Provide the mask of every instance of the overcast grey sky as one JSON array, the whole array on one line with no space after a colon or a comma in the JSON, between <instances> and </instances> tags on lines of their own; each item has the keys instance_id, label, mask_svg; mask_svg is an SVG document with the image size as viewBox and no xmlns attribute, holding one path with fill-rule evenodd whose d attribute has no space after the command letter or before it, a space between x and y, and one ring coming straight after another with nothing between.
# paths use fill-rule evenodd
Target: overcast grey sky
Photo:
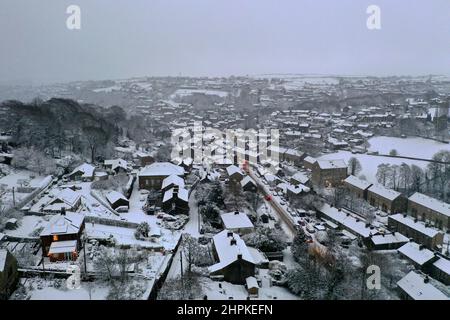
<instances>
[{"instance_id":1,"label":"overcast grey sky","mask_svg":"<svg viewBox=\"0 0 450 320\"><path fill-rule=\"evenodd\" d=\"M122 78L149 75L177 75L204 76L276 73L365 74L377 75L412 74L450 74L450 0L212 0L10 0L0 0L0 82L34 81L33 83L61 81ZM71 3L81 7L81 30L71 31L66 28L66 9ZM366 27L366 9L371 3L381 7L381 30L370 31Z\"/></svg>"}]
</instances>

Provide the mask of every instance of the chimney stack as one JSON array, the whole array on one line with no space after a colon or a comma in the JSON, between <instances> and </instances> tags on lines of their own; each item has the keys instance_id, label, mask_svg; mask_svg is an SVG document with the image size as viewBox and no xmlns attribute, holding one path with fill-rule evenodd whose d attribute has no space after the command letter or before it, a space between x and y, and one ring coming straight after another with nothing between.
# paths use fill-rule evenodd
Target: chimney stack
<instances>
[{"instance_id":1,"label":"chimney stack","mask_svg":"<svg viewBox=\"0 0 450 320\"><path fill-rule=\"evenodd\" d=\"M66 209L67 208L63 207L61 209L61 215L64 216L66 215Z\"/></svg>"},{"instance_id":2,"label":"chimney stack","mask_svg":"<svg viewBox=\"0 0 450 320\"><path fill-rule=\"evenodd\" d=\"M233 232L229 231L227 233L227 237L232 237L233 236Z\"/></svg>"},{"instance_id":3,"label":"chimney stack","mask_svg":"<svg viewBox=\"0 0 450 320\"><path fill-rule=\"evenodd\" d=\"M239 211L235 211L234 214L235 215L239 215Z\"/></svg>"},{"instance_id":4,"label":"chimney stack","mask_svg":"<svg viewBox=\"0 0 450 320\"><path fill-rule=\"evenodd\" d=\"M230 245L232 246L237 244L235 237L234 239L233 237L230 241Z\"/></svg>"},{"instance_id":5,"label":"chimney stack","mask_svg":"<svg viewBox=\"0 0 450 320\"><path fill-rule=\"evenodd\" d=\"M427 274L424 279L424 283L429 283L429 278Z\"/></svg>"},{"instance_id":6,"label":"chimney stack","mask_svg":"<svg viewBox=\"0 0 450 320\"><path fill-rule=\"evenodd\" d=\"M238 260L241 260L242 258L242 253L238 253L237 256Z\"/></svg>"}]
</instances>

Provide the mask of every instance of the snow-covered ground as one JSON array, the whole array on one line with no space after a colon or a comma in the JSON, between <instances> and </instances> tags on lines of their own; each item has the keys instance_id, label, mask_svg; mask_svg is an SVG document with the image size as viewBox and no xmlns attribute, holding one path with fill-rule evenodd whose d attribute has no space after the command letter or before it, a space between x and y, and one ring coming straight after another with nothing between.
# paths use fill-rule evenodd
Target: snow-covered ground
<instances>
[{"instance_id":1,"label":"snow-covered ground","mask_svg":"<svg viewBox=\"0 0 450 320\"><path fill-rule=\"evenodd\" d=\"M426 159L431 159L434 154L442 150L450 151L450 144L443 143L429 139L427 139L416 137L398 138L394 137L378 136L379 137L374 137L368 140L370 144L369 151L377 151L381 154L388 154L393 149L397 150L399 156L404 156L421 158Z\"/></svg>"},{"instance_id":2,"label":"snow-covered ground","mask_svg":"<svg viewBox=\"0 0 450 320\"><path fill-rule=\"evenodd\" d=\"M1 178L0 179L0 185L4 184L9 188L16 187L16 188L21 186L21 181L24 182L26 181L26 186L33 187L38 187L43 180L44 180L45 176L40 176L30 171L24 170L13 170L15 171Z\"/></svg>"},{"instance_id":3,"label":"snow-covered ground","mask_svg":"<svg viewBox=\"0 0 450 320\"><path fill-rule=\"evenodd\" d=\"M106 300L109 290L107 286L97 282L93 283L82 283L80 288L71 290L67 289L64 285L59 288L52 286L53 281L49 281L42 279L26 279L25 287L29 290L28 293L30 300Z\"/></svg>"},{"instance_id":4,"label":"snow-covered ground","mask_svg":"<svg viewBox=\"0 0 450 320\"><path fill-rule=\"evenodd\" d=\"M31 235L35 230L39 230L47 225L48 218L44 217L36 216L25 216L19 221L18 225L19 225L17 229L2 231L6 234L10 236L23 237L32 237L30 236L38 237L40 234Z\"/></svg>"},{"instance_id":5,"label":"snow-covered ground","mask_svg":"<svg viewBox=\"0 0 450 320\"><path fill-rule=\"evenodd\" d=\"M410 165L414 164L424 169L425 169L429 162L425 161L414 160L398 158L387 157L370 155L364 154L353 154L348 151L340 151L324 155L318 158L324 160L332 160L341 159L348 163L348 161L352 156L358 159L361 165L362 169L359 175L364 175L368 181L373 183L377 182L376 175L377 170L379 165L383 163L394 164L399 165L403 163Z\"/></svg>"},{"instance_id":6,"label":"snow-covered ground","mask_svg":"<svg viewBox=\"0 0 450 320\"><path fill-rule=\"evenodd\" d=\"M235 285L224 281L220 282L214 281L208 278L204 277L200 279L203 292L207 296L209 300L227 300L231 298L235 300L243 300L247 299L248 295L246 288L242 285ZM270 286L270 277L267 273L268 269L259 269L259 277L261 280L261 287L259 290L259 296L251 299L266 300L271 300L275 299L280 300L299 300L299 297L291 293L287 288L276 286ZM222 283L222 288L219 288L219 283Z\"/></svg>"}]
</instances>

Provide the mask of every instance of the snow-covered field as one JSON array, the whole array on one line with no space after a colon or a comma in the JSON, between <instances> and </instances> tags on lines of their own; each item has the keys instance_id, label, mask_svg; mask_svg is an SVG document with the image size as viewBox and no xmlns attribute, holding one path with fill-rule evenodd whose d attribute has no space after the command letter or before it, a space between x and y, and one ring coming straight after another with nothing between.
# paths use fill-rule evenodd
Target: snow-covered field
<instances>
[{"instance_id":1,"label":"snow-covered field","mask_svg":"<svg viewBox=\"0 0 450 320\"><path fill-rule=\"evenodd\" d=\"M414 164L424 169L427 167L428 162L424 161L388 157L378 156L363 154L353 154L348 151L337 151L339 152L324 155L318 158L320 159L329 160L334 160L341 159L348 163L348 161L352 156L358 159L361 165L362 169L359 175L364 175L368 181L373 183L377 182L376 175L377 170L379 165L383 163L394 164L399 165L404 162L409 165Z\"/></svg>"},{"instance_id":2,"label":"snow-covered field","mask_svg":"<svg viewBox=\"0 0 450 320\"><path fill-rule=\"evenodd\" d=\"M381 154L388 154L393 149L397 150L399 156L404 156L431 159L433 155L441 150L445 150L450 151L450 145L429 139L427 139L416 137L401 138L380 136L378 137L374 137L368 140L370 144L369 151L377 151Z\"/></svg>"}]
</instances>

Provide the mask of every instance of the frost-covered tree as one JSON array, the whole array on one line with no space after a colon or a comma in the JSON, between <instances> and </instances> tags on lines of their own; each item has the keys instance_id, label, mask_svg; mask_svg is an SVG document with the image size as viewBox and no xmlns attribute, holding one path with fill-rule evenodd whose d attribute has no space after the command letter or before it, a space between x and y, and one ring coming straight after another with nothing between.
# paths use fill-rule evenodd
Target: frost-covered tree
<instances>
[{"instance_id":1,"label":"frost-covered tree","mask_svg":"<svg viewBox=\"0 0 450 320\"><path fill-rule=\"evenodd\" d=\"M147 238L149 237L150 227L148 223L144 221L139 224L136 229L135 234L136 239Z\"/></svg>"},{"instance_id":2,"label":"frost-covered tree","mask_svg":"<svg viewBox=\"0 0 450 320\"><path fill-rule=\"evenodd\" d=\"M286 239L285 235L279 229L273 228L264 227L256 229L256 232L242 236L247 245L255 247L264 252L271 252L280 251L284 250L287 246Z\"/></svg>"},{"instance_id":3,"label":"frost-covered tree","mask_svg":"<svg viewBox=\"0 0 450 320\"><path fill-rule=\"evenodd\" d=\"M308 248L307 237L303 229L299 228L293 240L291 247L291 251L295 260L297 260L297 261L301 259L307 258L308 254Z\"/></svg>"}]
</instances>

